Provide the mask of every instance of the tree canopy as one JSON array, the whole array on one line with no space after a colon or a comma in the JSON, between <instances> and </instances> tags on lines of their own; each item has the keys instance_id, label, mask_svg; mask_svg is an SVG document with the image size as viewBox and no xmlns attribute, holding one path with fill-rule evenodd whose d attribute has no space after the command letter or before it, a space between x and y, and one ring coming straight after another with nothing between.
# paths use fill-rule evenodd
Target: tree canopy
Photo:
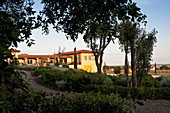
<instances>
[{"instance_id":1,"label":"tree canopy","mask_svg":"<svg viewBox=\"0 0 170 113\"><path fill-rule=\"evenodd\" d=\"M52 24L54 28L58 31L62 30L66 35L67 38L71 38L74 42L77 39L79 34L83 34L83 38L92 50L95 57L96 65L98 69L98 72L101 73L101 68L103 51L114 37L115 33L115 27L118 23L120 21L128 19L138 23L142 22L146 22L145 19L147 17L140 12L140 8L136 6L136 3L135 3L130 0L61 0L63 1L57 0L41 0L44 5L43 9L41 12L42 16L41 14L43 25L43 31L47 33L48 33L48 24ZM99 43L97 44L98 39Z\"/></svg>"},{"instance_id":2,"label":"tree canopy","mask_svg":"<svg viewBox=\"0 0 170 113\"><path fill-rule=\"evenodd\" d=\"M15 73L13 68L12 68L10 64L9 66L7 61L9 61L13 59L13 55L12 57L11 52L9 49L9 47L17 47L18 43L21 42L26 41L27 45L30 46L32 45L34 40L32 39L30 39L31 31L39 26L38 21L35 21L36 17L34 16L35 12L32 7L34 3L32 0L3 0L1 1L0 2L0 84L3 82L9 82L10 79L8 77Z\"/></svg>"},{"instance_id":3,"label":"tree canopy","mask_svg":"<svg viewBox=\"0 0 170 113\"><path fill-rule=\"evenodd\" d=\"M140 12L140 8L135 5L137 4L129 0L79 0L41 0L44 5L43 9L41 12L43 19L44 24L43 25L43 30L48 33L48 24L53 24L53 26L57 31L62 30L69 37L74 41L78 38L78 34L81 33L87 32L91 29L93 33L97 31L97 29L100 29L100 27L106 24L107 24L113 28L118 21L118 20L129 19L140 22L144 20L147 17Z\"/></svg>"}]
</instances>

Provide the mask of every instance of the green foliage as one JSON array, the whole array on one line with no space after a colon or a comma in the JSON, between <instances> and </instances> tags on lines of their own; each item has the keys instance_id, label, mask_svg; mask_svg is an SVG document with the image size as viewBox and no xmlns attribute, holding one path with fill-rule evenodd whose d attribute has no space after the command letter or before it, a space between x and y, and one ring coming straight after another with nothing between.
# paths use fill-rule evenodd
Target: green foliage
<instances>
[{"instance_id":1,"label":"green foliage","mask_svg":"<svg viewBox=\"0 0 170 113\"><path fill-rule=\"evenodd\" d=\"M121 77L117 80L116 80L115 84L117 85L126 87L127 85L126 78L121 78Z\"/></svg>"},{"instance_id":2,"label":"green foliage","mask_svg":"<svg viewBox=\"0 0 170 113\"><path fill-rule=\"evenodd\" d=\"M85 88L88 85L98 84L105 85L112 85L113 83L111 79L106 75L102 75L100 82L98 79L98 74L94 73L89 73L84 71L80 71L72 69L67 70L63 71L61 71L54 69L38 69L38 67L35 71L35 75L37 76L41 75L43 77L41 77L44 83L50 85L58 87L59 89L72 91L77 92L81 92L86 91ZM56 85L61 83L57 81L63 81L64 85L64 86L62 89L59 85L59 87Z\"/></svg>"},{"instance_id":3,"label":"green foliage","mask_svg":"<svg viewBox=\"0 0 170 113\"><path fill-rule=\"evenodd\" d=\"M76 104L72 103L74 104L72 105L77 105L78 102L79 104L79 105L75 107L79 109L75 109L74 113L75 112L92 113L92 112L95 113L94 112L98 113L102 112L101 113L105 112L109 113L118 112L124 113L124 112L128 113L126 112L131 112L129 108L130 108L131 105L122 100L121 99L118 95L111 94L109 95L104 95L99 93L92 95L94 94L88 94L84 93L82 94L77 94L76 98L75 96L76 101L77 99Z\"/></svg>"},{"instance_id":4,"label":"green foliage","mask_svg":"<svg viewBox=\"0 0 170 113\"><path fill-rule=\"evenodd\" d=\"M57 62L53 64L56 66L59 66L60 64L61 63Z\"/></svg>"},{"instance_id":5,"label":"green foliage","mask_svg":"<svg viewBox=\"0 0 170 113\"><path fill-rule=\"evenodd\" d=\"M123 98L146 99L144 98L151 99L170 99L170 97L168 96L170 89L166 88L153 88L156 87L160 87L160 83L150 76L148 76L144 82L146 84L142 85L146 87L142 88L133 88L123 87L121 86L126 86L126 77L118 77L114 76L102 75L101 81L99 83L98 76L98 75L94 73L88 73L83 71L79 71L71 69L64 71L55 70L49 69L50 70L45 70L41 73L38 74L40 74L44 73L43 77L42 78L45 84L51 85L56 87L62 90L64 90L82 93L83 92L92 92L96 93L100 92L103 94L109 94L114 93L118 94ZM162 92L162 94L157 93L159 92ZM35 72L39 70L37 68ZM163 97L166 95L168 97Z\"/></svg>"},{"instance_id":6,"label":"green foliage","mask_svg":"<svg viewBox=\"0 0 170 113\"><path fill-rule=\"evenodd\" d=\"M126 75L124 74L119 74L119 77L123 77L126 78Z\"/></svg>"},{"instance_id":7,"label":"green foliage","mask_svg":"<svg viewBox=\"0 0 170 113\"><path fill-rule=\"evenodd\" d=\"M38 67L31 65L20 65L22 66L17 65L16 68L16 69L21 70L34 70Z\"/></svg>"},{"instance_id":8,"label":"green foliage","mask_svg":"<svg viewBox=\"0 0 170 113\"><path fill-rule=\"evenodd\" d=\"M145 79L143 81L143 86L146 87L158 87L156 88L160 87L160 82L158 81L150 75L150 76L145 77Z\"/></svg>"},{"instance_id":9,"label":"green foliage","mask_svg":"<svg viewBox=\"0 0 170 113\"><path fill-rule=\"evenodd\" d=\"M17 91L24 91L24 92L28 91L29 85L27 82L26 83L22 77L23 76L25 76L24 72L15 70L16 68L16 63L14 56L10 53L14 50L11 48L17 48L18 44L18 43L26 41L27 46L32 46L30 45L34 44L34 40L30 38L31 32L32 30L37 28L39 26L39 22L36 18L34 14L35 14L35 12L32 7L33 7L34 2L31 0L1 0L0 5L0 112L8 112L15 109L15 107L13 107L13 102L9 101L11 98L17 96L15 95L10 95L14 93L14 88L16 92ZM9 98L6 97L10 96L9 97ZM30 68L33 69L35 68Z\"/></svg>"},{"instance_id":10,"label":"green foliage","mask_svg":"<svg viewBox=\"0 0 170 113\"><path fill-rule=\"evenodd\" d=\"M114 69L114 73L116 74L120 74L121 70L121 67L119 66L115 66Z\"/></svg>"},{"instance_id":11,"label":"green foliage","mask_svg":"<svg viewBox=\"0 0 170 113\"><path fill-rule=\"evenodd\" d=\"M112 28L113 29L117 23L118 20L131 19L129 20L140 22L146 22L143 20L147 17L140 12L140 8L137 7L135 3L128 1L119 1L115 2L114 0L97 2L98 1L92 1L80 0L82 1L77 0L76 2L70 1L59 1L43 0L42 3L44 6L42 12L42 18L44 25L43 24L43 29L47 34L48 32L48 24L53 24L57 31L62 30L64 30L64 34L65 32L68 38L69 37L75 41L78 37L78 33L83 33L83 31L87 31L86 32L85 34L98 31L98 30L102 29L104 30L108 28ZM113 36L114 34L114 29L111 33L107 34L109 36ZM101 35L102 37L105 33L99 32L97 36ZM103 28L104 25L107 28ZM53 4L58 4L57 6ZM113 11L113 7L115 8ZM79 13L76 12L78 11ZM79 17L81 18L76 18ZM73 24L76 23L78 24Z\"/></svg>"},{"instance_id":12,"label":"green foliage","mask_svg":"<svg viewBox=\"0 0 170 113\"><path fill-rule=\"evenodd\" d=\"M57 88L61 89L65 89L66 83L66 81L62 80L60 81L56 81L55 83L57 87Z\"/></svg>"},{"instance_id":13,"label":"green foliage","mask_svg":"<svg viewBox=\"0 0 170 113\"><path fill-rule=\"evenodd\" d=\"M137 44L136 51L137 49L136 53L137 51L136 55L137 63L136 61L137 65L137 75L139 79L140 83L141 83L144 78L145 80L145 76L148 74L150 67L150 63L152 58L153 48L156 42L156 36L157 32L154 28L152 31L153 32L147 33L146 32L146 31L142 29L141 32L141 33L138 40L139 40Z\"/></svg>"},{"instance_id":14,"label":"green foliage","mask_svg":"<svg viewBox=\"0 0 170 113\"><path fill-rule=\"evenodd\" d=\"M69 68L69 65L63 64L65 65L62 65L63 68Z\"/></svg>"},{"instance_id":15,"label":"green foliage","mask_svg":"<svg viewBox=\"0 0 170 113\"><path fill-rule=\"evenodd\" d=\"M95 94L93 93L84 93L80 94L76 93L77 94L66 96L68 95L55 94L57 95L48 95L43 92L37 92L31 91L27 94L24 92L20 94L13 94L3 95L2 97L2 92L0 93L0 97L1 103L5 103L3 107L0 108L0 112L4 111L9 112L16 112L14 113L25 112L44 113L49 113L47 112L54 113L57 111L59 113L101 113L105 112L110 113L116 112L115 113L119 112L124 113L130 112L130 110L131 104L129 104L123 100L117 95L113 94L108 95L104 95L100 93Z\"/></svg>"},{"instance_id":16,"label":"green foliage","mask_svg":"<svg viewBox=\"0 0 170 113\"><path fill-rule=\"evenodd\" d=\"M170 75L166 76L162 77L164 76L161 77L161 82L160 80L161 87L170 87Z\"/></svg>"},{"instance_id":17,"label":"green foliage","mask_svg":"<svg viewBox=\"0 0 170 113\"><path fill-rule=\"evenodd\" d=\"M163 65L159 68L162 70L169 70L170 68L170 67L166 66L168 65Z\"/></svg>"},{"instance_id":18,"label":"green foliage","mask_svg":"<svg viewBox=\"0 0 170 113\"><path fill-rule=\"evenodd\" d=\"M97 2L97 1L86 0L66 1L59 1L43 0L42 3L44 6L42 12L43 31L46 33L49 33L48 24L53 24L57 31L63 30L67 38L71 38L74 42L78 37L78 34L82 34L83 32L83 38L84 40L87 44L89 48L91 48L94 54L95 58L96 65L98 70L98 73L101 74L101 67L102 63L103 53L105 49L108 45L114 38L114 36L116 33L115 27L119 21L124 21L122 20L128 19L137 22L146 22L144 21L146 17L146 16L141 13L140 12L140 8L139 8L135 5L137 4L127 0L120 0L116 1L114 0ZM59 5L54 5L57 4ZM113 9L114 6L114 11ZM101 43L96 43L99 42Z\"/></svg>"},{"instance_id":19,"label":"green foliage","mask_svg":"<svg viewBox=\"0 0 170 113\"><path fill-rule=\"evenodd\" d=\"M56 70L56 69L61 71L65 71L70 69L69 68L65 68L56 66L50 66L50 68Z\"/></svg>"},{"instance_id":20,"label":"green foliage","mask_svg":"<svg viewBox=\"0 0 170 113\"><path fill-rule=\"evenodd\" d=\"M45 69L41 68L39 69L38 67L36 70L35 68L35 71L34 75L37 76L42 75L46 72L52 70L50 69Z\"/></svg>"},{"instance_id":21,"label":"green foliage","mask_svg":"<svg viewBox=\"0 0 170 113\"><path fill-rule=\"evenodd\" d=\"M113 83L112 79L107 76L108 75L102 75L101 80L101 81L104 85L108 85L109 86L113 84Z\"/></svg>"},{"instance_id":22,"label":"green foliage","mask_svg":"<svg viewBox=\"0 0 170 113\"><path fill-rule=\"evenodd\" d=\"M127 98L140 99L165 99L170 100L170 88L153 88L149 87L145 88L147 87L137 88L132 88L117 86L116 89L115 91L114 89L115 93L121 94L119 95L123 98Z\"/></svg>"}]
</instances>

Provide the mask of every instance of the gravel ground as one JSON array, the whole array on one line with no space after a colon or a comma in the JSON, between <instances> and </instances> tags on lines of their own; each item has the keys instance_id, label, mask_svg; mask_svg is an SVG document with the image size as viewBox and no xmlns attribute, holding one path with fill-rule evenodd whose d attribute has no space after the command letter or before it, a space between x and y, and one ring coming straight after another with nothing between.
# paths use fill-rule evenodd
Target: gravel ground
<instances>
[{"instance_id":1,"label":"gravel ground","mask_svg":"<svg viewBox=\"0 0 170 113\"><path fill-rule=\"evenodd\" d=\"M148 100L146 101L145 101L143 106L141 106L137 104L136 105L136 110L135 108L134 113L170 113L170 100Z\"/></svg>"},{"instance_id":2,"label":"gravel ground","mask_svg":"<svg viewBox=\"0 0 170 113\"><path fill-rule=\"evenodd\" d=\"M170 113L170 100L147 100L146 103L145 101L143 106L136 105L136 110L135 108L134 113ZM40 90L44 91L48 93L54 93L52 94L58 93L65 94L69 94L69 92L63 92L59 91L53 87L48 86L44 85L42 85L42 81L41 81L36 77L32 76L33 74L33 72L29 71L25 71L27 74L27 78L26 80L31 84L31 88L36 89L34 90L39 90L40 92Z\"/></svg>"}]
</instances>

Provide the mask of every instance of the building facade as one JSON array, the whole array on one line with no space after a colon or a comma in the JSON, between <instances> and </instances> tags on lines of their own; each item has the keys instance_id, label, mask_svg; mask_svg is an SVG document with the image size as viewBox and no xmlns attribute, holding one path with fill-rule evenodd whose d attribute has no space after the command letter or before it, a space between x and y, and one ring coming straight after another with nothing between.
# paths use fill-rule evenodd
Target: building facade
<instances>
[{"instance_id":1,"label":"building facade","mask_svg":"<svg viewBox=\"0 0 170 113\"><path fill-rule=\"evenodd\" d=\"M24 54L18 55L18 53L15 53L17 60L18 58L18 62L21 66L23 64L39 66L54 65L55 62L60 62L61 65L60 66L65 64L70 66L68 67L70 68L74 68L74 51L70 51L72 52L66 52L59 54L55 54L55 53L51 55L32 55ZM80 69L90 72L97 72L97 68L95 62L95 58L92 52L93 51L85 50L78 50L77 52L76 50L77 56L77 65L78 69Z\"/></svg>"}]
</instances>

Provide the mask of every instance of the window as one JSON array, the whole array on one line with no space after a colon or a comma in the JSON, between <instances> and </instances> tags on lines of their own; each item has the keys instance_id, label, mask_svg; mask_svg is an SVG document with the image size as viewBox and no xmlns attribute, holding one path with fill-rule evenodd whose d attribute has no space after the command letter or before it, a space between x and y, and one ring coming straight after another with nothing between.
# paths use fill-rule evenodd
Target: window
<instances>
[{"instance_id":1,"label":"window","mask_svg":"<svg viewBox=\"0 0 170 113\"><path fill-rule=\"evenodd\" d=\"M84 60L87 60L87 56L84 56Z\"/></svg>"},{"instance_id":2,"label":"window","mask_svg":"<svg viewBox=\"0 0 170 113\"><path fill-rule=\"evenodd\" d=\"M27 60L28 64L32 64L32 60L28 60L28 62Z\"/></svg>"},{"instance_id":3,"label":"window","mask_svg":"<svg viewBox=\"0 0 170 113\"><path fill-rule=\"evenodd\" d=\"M91 56L89 56L89 60L91 60Z\"/></svg>"}]
</instances>

